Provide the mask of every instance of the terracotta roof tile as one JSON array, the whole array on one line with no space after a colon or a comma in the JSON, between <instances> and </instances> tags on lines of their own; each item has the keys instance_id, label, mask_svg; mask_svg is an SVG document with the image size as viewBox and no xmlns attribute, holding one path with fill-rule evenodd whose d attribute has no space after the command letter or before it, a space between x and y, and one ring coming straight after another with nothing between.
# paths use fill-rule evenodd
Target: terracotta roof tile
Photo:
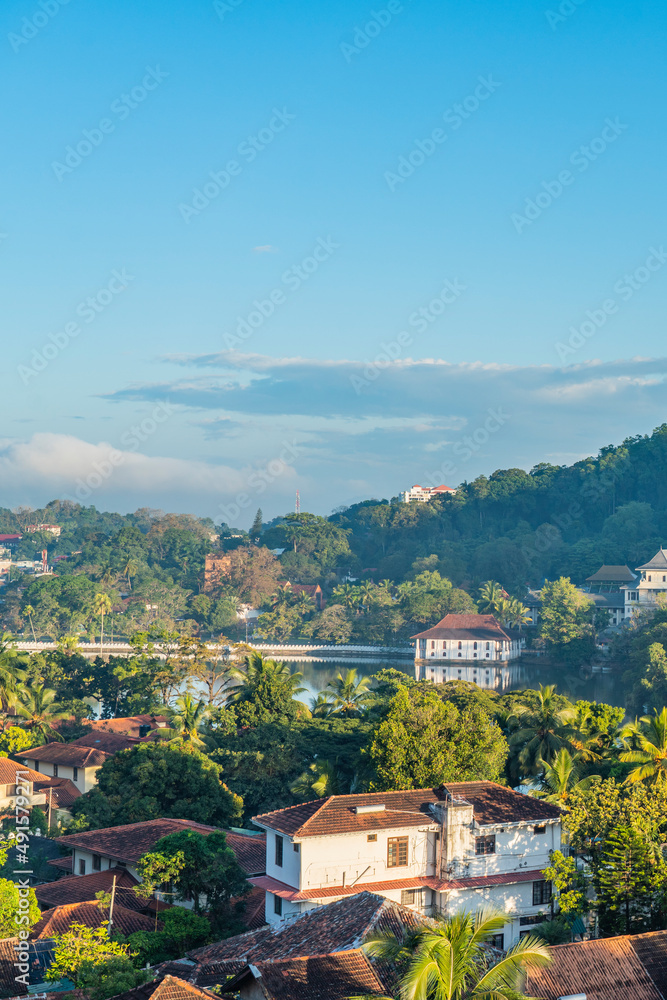
<instances>
[{"instance_id":1,"label":"terracotta roof tile","mask_svg":"<svg viewBox=\"0 0 667 1000\"><path fill-rule=\"evenodd\" d=\"M375 793L329 797L264 814L253 818L256 823L298 838L416 826L435 821L429 808L431 804L444 799L447 792L472 804L476 822L480 825L536 821L559 818L560 814L558 807L491 782L468 782L464 783L449 783L439 789L422 789L411 791ZM385 805L384 811L356 813L355 807Z\"/></svg>"},{"instance_id":2,"label":"terracotta roof tile","mask_svg":"<svg viewBox=\"0 0 667 1000\"><path fill-rule=\"evenodd\" d=\"M97 720L92 723L92 728L97 731L104 731L114 733L123 734L137 738L139 737L141 728L148 725L154 728L168 723L167 717L162 715L141 714L133 717L126 717L102 720Z\"/></svg>"},{"instance_id":3,"label":"terracotta roof tile","mask_svg":"<svg viewBox=\"0 0 667 1000\"><path fill-rule=\"evenodd\" d=\"M32 929L31 939L50 939L56 935L65 933L75 923L94 928L99 927L109 919L109 907L100 907L99 900L91 900L63 905L44 911L40 920ZM115 903L113 914L113 926L125 935L138 931L153 931L155 927L153 919L141 915L135 910L126 908Z\"/></svg>"},{"instance_id":4,"label":"terracotta roof tile","mask_svg":"<svg viewBox=\"0 0 667 1000\"><path fill-rule=\"evenodd\" d=\"M349 952L253 963L253 967L261 978L261 986L268 1000L345 1000L352 995L385 996L386 990L363 952L357 949ZM257 975L249 969L229 984L230 991L235 989L235 984Z\"/></svg>"},{"instance_id":5,"label":"terracotta roof tile","mask_svg":"<svg viewBox=\"0 0 667 1000\"><path fill-rule=\"evenodd\" d=\"M138 737L134 738L124 733L120 732L107 731L103 729L93 729L90 733L86 734L78 739L67 744L69 747L78 746L101 750L106 753L113 754L122 750L130 748L139 742Z\"/></svg>"},{"instance_id":6,"label":"terracotta roof tile","mask_svg":"<svg viewBox=\"0 0 667 1000\"><path fill-rule=\"evenodd\" d=\"M173 975L167 974L127 992L116 996L111 1000L225 1000L220 996L200 987L195 986L186 980Z\"/></svg>"},{"instance_id":7,"label":"terracotta roof tile","mask_svg":"<svg viewBox=\"0 0 667 1000\"><path fill-rule=\"evenodd\" d=\"M40 780L34 782L34 791L46 793L48 805L50 795L54 807L66 809L82 794L72 780L66 778L41 776Z\"/></svg>"},{"instance_id":8,"label":"terracotta roof tile","mask_svg":"<svg viewBox=\"0 0 667 1000\"><path fill-rule=\"evenodd\" d=\"M415 639L419 638L440 639L473 639L491 641L507 641L511 638L493 615L455 614L447 614L436 626L411 637Z\"/></svg>"},{"instance_id":9,"label":"terracotta roof tile","mask_svg":"<svg viewBox=\"0 0 667 1000\"><path fill-rule=\"evenodd\" d=\"M288 923L274 927L270 926L194 950L188 954L211 973L213 966L225 962L242 962L291 957L303 957L316 953L344 951L354 948L376 930L392 930L400 934L404 929L413 930L425 926L432 926L433 922L408 908L366 890L351 897L310 910Z\"/></svg>"},{"instance_id":10,"label":"terracotta roof tile","mask_svg":"<svg viewBox=\"0 0 667 1000\"><path fill-rule=\"evenodd\" d=\"M43 779L44 776L20 763L18 763L5 757L0 757L0 784L11 784L15 785L17 780L16 775L18 771L19 783L26 780L32 782Z\"/></svg>"},{"instance_id":11,"label":"terracotta roof tile","mask_svg":"<svg viewBox=\"0 0 667 1000\"><path fill-rule=\"evenodd\" d=\"M18 943L18 938L5 938L0 941L0 996L4 997L23 996L28 993L27 987L16 981L17 971L13 964L17 961L15 947Z\"/></svg>"},{"instance_id":12,"label":"terracotta roof tile","mask_svg":"<svg viewBox=\"0 0 667 1000\"><path fill-rule=\"evenodd\" d=\"M100 766L113 755L100 750L85 746L55 742L22 752L21 756L24 761L44 761L48 763L55 763L84 768Z\"/></svg>"},{"instance_id":13,"label":"terracotta roof tile","mask_svg":"<svg viewBox=\"0 0 667 1000\"><path fill-rule=\"evenodd\" d=\"M65 857L50 859L46 863L58 869L72 873L73 861L72 855L68 857Z\"/></svg>"},{"instance_id":14,"label":"terracotta roof tile","mask_svg":"<svg viewBox=\"0 0 667 1000\"><path fill-rule=\"evenodd\" d=\"M633 937L621 937L593 940L551 947L552 962L543 968L529 970L526 989L530 994L539 996L545 1000L553 1000L568 995L585 994L588 1000L663 1000L665 959L667 948L667 931L660 931ZM652 963L657 968L655 974L661 978L661 990L649 972Z\"/></svg>"},{"instance_id":15,"label":"terracotta roof tile","mask_svg":"<svg viewBox=\"0 0 667 1000\"><path fill-rule=\"evenodd\" d=\"M162 818L142 822L68 835L56 839L63 847L80 848L130 864L138 862L142 855L153 848L156 842L167 835L189 829L204 835L214 832L218 828L178 818ZM234 852L242 868L248 873L265 871L266 838L249 836L222 831L226 833L228 845Z\"/></svg>"},{"instance_id":16,"label":"terracotta roof tile","mask_svg":"<svg viewBox=\"0 0 667 1000\"><path fill-rule=\"evenodd\" d=\"M118 902L126 908L139 911L145 907L145 902L139 899L133 890L140 883L124 868L112 868L82 876L71 875L52 882L34 886L37 899L41 906L50 908L75 903L85 902L95 898L96 892L111 892L114 876L116 876L116 892Z\"/></svg>"}]
</instances>

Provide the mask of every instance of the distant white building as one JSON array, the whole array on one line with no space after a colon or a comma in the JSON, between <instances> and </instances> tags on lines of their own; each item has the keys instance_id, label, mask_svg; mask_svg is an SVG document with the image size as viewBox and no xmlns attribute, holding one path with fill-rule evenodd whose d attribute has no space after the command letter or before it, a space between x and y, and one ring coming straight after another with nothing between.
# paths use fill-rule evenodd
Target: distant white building
<instances>
[{"instance_id":1,"label":"distant white building","mask_svg":"<svg viewBox=\"0 0 667 1000\"><path fill-rule=\"evenodd\" d=\"M439 788L328 797L253 817L253 822L267 832L266 875L250 879L251 883L266 890L266 920L273 925L311 909L368 890L428 915L450 915L491 905L507 915L505 926L493 944L505 949L549 914L552 886L543 876L551 851L561 848L561 812L556 806L487 781L463 783L447 783Z\"/></svg>"},{"instance_id":2,"label":"distant white building","mask_svg":"<svg viewBox=\"0 0 667 1000\"><path fill-rule=\"evenodd\" d=\"M662 546L657 554L647 563L637 568L640 578L638 582L627 584L621 588L625 594L625 617L630 618L636 611L651 610L656 610L661 596L667 603L667 551Z\"/></svg>"},{"instance_id":3,"label":"distant white building","mask_svg":"<svg viewBox=\"0 0 667 1000\"><path fill-rule=\"evenodd\" d=\"M435 497L446 495L453 495L457 493L456 489L444 485L440 485L435 487L423 487L417 484L410 489L403 492L400 495L403 501L407 503L414 501L423 502L428 502Z\"/></svg>"}]
</instances>

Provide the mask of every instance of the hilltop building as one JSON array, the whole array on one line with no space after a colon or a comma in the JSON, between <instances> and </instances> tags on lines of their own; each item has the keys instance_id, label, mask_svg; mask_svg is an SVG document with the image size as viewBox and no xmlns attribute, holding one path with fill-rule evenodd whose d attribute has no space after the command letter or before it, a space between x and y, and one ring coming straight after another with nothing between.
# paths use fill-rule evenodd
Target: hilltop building
<instances>
[{"instance_id":1,"label":"hilltop building","mask_svg":"<svg viewBox=\"0 0 667 1000\"><path fill-rule=\"evenodd\" d=\"M420 502L428 502L435 497L446 495L453 495L457 493L456 489L444 485L440 485L436 487L423 487L417 484L410 489L405 491L400 494L402 501L407 503L415 501Z\"/></svg>"}]
</instances>

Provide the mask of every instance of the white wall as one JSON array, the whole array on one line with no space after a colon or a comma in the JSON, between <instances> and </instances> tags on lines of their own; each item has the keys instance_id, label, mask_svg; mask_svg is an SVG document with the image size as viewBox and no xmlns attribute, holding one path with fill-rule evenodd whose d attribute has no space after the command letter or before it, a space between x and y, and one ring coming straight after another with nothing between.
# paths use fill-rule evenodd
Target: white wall
<instances>
[{"instance_id":1,"label":"white wall","mask_svg":"<svg viewBox=\"0 0 667 1000\"><path fill-rule=\"evenodd\" d=\"M58 764L58 777L71 780L82 793L87 792L97 784L97 772L100 766L84 768L78 768L77 779L74 778L74 767L69 765L62 764ZM28 757L24 758L24 760L29 767L48 777L54 776L54 763L43 760L37 761Z\"/></svg>"}]
</instances>

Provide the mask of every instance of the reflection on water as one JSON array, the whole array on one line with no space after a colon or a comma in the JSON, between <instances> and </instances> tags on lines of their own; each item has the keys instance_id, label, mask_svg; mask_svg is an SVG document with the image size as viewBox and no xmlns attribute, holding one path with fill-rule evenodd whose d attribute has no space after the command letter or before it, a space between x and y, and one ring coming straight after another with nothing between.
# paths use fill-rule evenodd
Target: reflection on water
<instances>
[{"instance_id":1,"label":"reflection on water","mask_svg":"<svg viewBox=\"0 0 667 1000\"><path fill-rule=\"evenodd\" d=\"M526 688L536 688L540 684L556 684L558 692L566 695L573 700L586 700L597 701L623 707L625 702L625 690L618 675L608 674L592 674L579 670L569 671L551 664L527 664L520 662L490 668L457 667L445 668L451 671L452 676L445 679L458 679L475 682L483 689L495 691L499 694L509 691ZM338 660L298 658L288 661L292 669L303 673L303 685L308 691L301 697L307 702L326 686L340 671L343 675L353 667L361 676L370 676L383 668L394 668L414 678L414 665L412 660L376 660L369 658L359 659L347 658Z\"/></svg>"}]
</instances>

